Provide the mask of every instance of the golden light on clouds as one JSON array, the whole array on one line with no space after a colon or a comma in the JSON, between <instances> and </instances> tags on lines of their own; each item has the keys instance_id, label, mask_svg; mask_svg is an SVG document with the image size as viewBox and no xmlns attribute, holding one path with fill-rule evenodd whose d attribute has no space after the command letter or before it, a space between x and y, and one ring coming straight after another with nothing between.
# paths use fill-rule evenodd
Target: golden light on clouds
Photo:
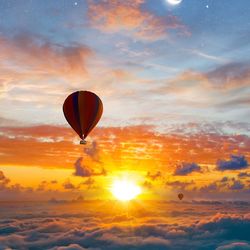
<instances>
[{"instance_id":1,"label":"golden light on clouds","mask_svg":"<svg viewBox=\"0 0 250 250\"><path fill-rule=\"evenodd\" d=\"M118 179L114 181L112 185L111 190L112 193L115 198L121 201L129 201L137 197L142 191L140 187L134 182L132 180L124 179Z\"/></svg>"}]
</instances>

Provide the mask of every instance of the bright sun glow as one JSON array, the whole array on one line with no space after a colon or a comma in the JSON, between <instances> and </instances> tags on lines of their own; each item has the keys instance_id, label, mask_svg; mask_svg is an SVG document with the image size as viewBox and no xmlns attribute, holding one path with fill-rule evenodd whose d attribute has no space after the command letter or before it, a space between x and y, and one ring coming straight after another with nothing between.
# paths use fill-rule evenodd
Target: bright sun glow
<instances>
[{"instance_id":1,"label":"bright sun glow","mask_svg":"<svg viewBox=\"0 0 250 250\"><path fill-rule=\"evenodd\" d=\"M137 185L131 181L127 180L115 180L113 184L111 190L112 193L118 200L123 201L128 201L133 199L141 193L141 188Z\"/></svg>"}]
</instances>

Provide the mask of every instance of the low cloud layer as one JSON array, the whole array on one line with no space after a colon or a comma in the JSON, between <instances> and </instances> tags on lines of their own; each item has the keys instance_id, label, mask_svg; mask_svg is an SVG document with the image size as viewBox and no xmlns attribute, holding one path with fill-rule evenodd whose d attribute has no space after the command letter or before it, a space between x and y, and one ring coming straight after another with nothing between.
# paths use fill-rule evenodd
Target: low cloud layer
<instances>
[{"instance_id":1,"label":"low cloud layer","mask_svg":"<svg viewBox=\"0 0 250 250\"><path fill-rule=\"evenodd\" d=\"M227 204L215 202L183 203L149 203L144 206L135 203L131 204L129 211L129 216L119 203L106 203L101 205L95 202L82 202L74 205L68 204L48 204L34 204L27 207L27 211L22 213L16 213L16 209L22 209L17 207L14 209L10 204L6 204L0 208L0 221L1 225L0 230L0 248L5 249L9 248L14 249L49 249L53 250L72 249L86 249L91 250L114 249L137 249L141 250L158 249L170 249L174 250L189 249L197 250L226 249L248 249L250 242L249 232L250 228L250 215L247 211L247 205L236 203ZM115 205L115 210L109 209ZM4 217L8 215L8 220ZM220 213L216 212L220 209Z\"/></svg>"}]
</instances>

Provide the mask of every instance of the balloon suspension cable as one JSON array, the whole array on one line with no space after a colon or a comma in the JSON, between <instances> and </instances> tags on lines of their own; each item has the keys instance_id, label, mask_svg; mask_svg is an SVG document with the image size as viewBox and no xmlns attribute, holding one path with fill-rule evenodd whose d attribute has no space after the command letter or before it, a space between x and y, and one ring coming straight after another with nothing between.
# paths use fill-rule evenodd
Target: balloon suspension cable
<instances>
[{"instance_id":1,"label":"balloon suspension cable","mask_svg":"<svg viewBox=\"0 0 250 250\"><path fill-rule=\"evenodd\" d=\"M80 144L86 145L87 143L87 141L83 139L80 141Z\"/></svg>"}]
</instances>

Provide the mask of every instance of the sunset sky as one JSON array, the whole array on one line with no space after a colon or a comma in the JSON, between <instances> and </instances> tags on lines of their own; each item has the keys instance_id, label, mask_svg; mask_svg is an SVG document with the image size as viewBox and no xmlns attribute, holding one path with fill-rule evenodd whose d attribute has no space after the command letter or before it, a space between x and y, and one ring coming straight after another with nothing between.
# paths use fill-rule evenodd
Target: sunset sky
<instances>
[{"instance_id":1,"label":"sunset sky","mask_svg":"<svg viewBox=\"0 0 250 250\"><path fill-rule=\"evenodd\" d=\"M138 250L184 250L250 250L250 91L250 0L183 0L175 5L165 0L0 0L0 249L103 250ZM97 126L88 136L86 145L79 145L80 139L64 118L62 106L67 96L80 89L96 93L103 101L103 115ZM127 202L118 194L133 189L136 199ZM179 192L184 194L183 201L178 200Z\"/></svg>"},{"instance_id":2,"label":"sunset sky","mask_svg":"<svg viewBox=\"0 0 250 250\"><path fill-rule=\"evenodd\" d=\"M250 189L249 172L250 150L250 114L249 103L250 85L249 36L250 22L249 18L250 4L246 1L211 1L186 1L174 6L163 0L151 1L138 0L134 1L1 1L0 34L1 133L0 154L0 183L2 199L29 200L47 200L52 197L70 199L80 195L88 199L114 199L109 188L115 178L131 178L143 188L141 199L176 199L177 192L185 192L187 198L220 199L249 199ZM62 105L67 95L78 90L88 90L96 93L103 100L104 110L102 119L90 135L86 146L79 145L79 139L67 123L62 113Z\"/></svg>"}]
</instances>

